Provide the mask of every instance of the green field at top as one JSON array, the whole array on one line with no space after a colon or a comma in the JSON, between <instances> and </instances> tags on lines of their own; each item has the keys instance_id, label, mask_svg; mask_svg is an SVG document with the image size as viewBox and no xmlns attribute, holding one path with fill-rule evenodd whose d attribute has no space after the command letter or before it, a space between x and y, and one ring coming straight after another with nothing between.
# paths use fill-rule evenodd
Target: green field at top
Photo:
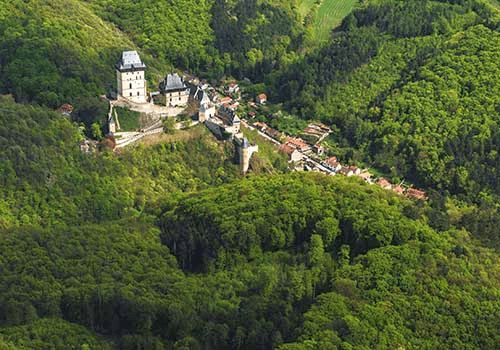
<instances>
[{"instance_id":1,"label":"green field at top","mask_svg":"<svg viewBox=\"0 0 500 350\"><path fill-rule=\"evenodd\" d=\"M327 39L331 31L342 23L343 18L348 15L359 2L359 0L322 0L318 8L314 9L317 0L302 0L299 4L298 10L301 16L306 17L311 11L315 11L314 17L312 21L312 38L316 41L323 41Z\"/></svg>"},{"instance_id":2,"label":"green field at top","mask_svg":"<svg viewBox=\"0 0 500 350\"><path fill-rule=\"evenodd\" d=\"M304 17L308 14L314 4L315 4L316 0L300 0L299 3L298 11L301 16Z\"/></svg>"}]
</instances>

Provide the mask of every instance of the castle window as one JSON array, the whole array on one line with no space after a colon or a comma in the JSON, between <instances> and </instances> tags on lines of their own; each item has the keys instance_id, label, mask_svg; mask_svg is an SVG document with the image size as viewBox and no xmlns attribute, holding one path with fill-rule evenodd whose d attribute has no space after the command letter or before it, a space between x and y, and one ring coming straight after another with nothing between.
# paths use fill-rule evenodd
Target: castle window
<instances>
[{"instance_id":1,"label":"castle window","mask_svg":"<svg viewBox=\"0 0 500 350\"><path fill-rule=\"evenodd\" d=\"M130 97L132 97L132 92L130 92Z\"/></svg>"},{"instance_id":2,"label":"castle window","mask_svg":"<svg viewBox=\"0 0 500 350\"><path fill-rule=\"evenodd\" d=\"M129 84L129 89L132 89L132 83Z\"/></svg>"},{"instance_id":3,"label":"castle window","mask_svg":"<svg viewBox=\"0 0 500 350\"><path fill-rule=\"evenodd\" d=\"M140 96L140 92L138 90L137 95L138 96Z\"/></svg>"}]
</instances>

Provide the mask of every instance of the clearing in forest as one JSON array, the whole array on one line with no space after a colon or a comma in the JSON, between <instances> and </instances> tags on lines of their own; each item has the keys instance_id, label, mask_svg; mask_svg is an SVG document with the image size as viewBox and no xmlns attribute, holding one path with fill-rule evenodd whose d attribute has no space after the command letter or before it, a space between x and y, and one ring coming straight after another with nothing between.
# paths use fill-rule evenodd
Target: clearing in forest
<instances>
[{"instance_id":1,"label":"clearing in forest","mask_svg":"<svg viewBox=\"0 0 500 350\"><path fill-rule=\"evenodd\" d=\"M327 39L332 29L340 25L344 17L350 13L359 2L359 0L301 0L299 4L298 10L303 19L309 16L313 16L310 20L311 22L313 37L314 41L323 41Z\"/></svg>"}]
</instances>

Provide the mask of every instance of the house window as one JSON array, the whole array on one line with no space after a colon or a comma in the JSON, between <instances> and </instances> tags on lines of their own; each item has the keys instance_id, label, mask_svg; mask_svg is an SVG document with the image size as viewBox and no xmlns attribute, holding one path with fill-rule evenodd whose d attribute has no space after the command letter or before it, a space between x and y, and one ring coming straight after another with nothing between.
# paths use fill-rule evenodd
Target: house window
<instances>
[{"instance_id":1,"label":"house window","mask_svg":"<svg viewBox=\"0 0 500 350\"><path fill-rule=\"evenodd\" d=\"M130 92L130 97L132 97L132 92Z\"/></svg>"},{"instance_id":2,"label":"house window","mask_svg":"<svg viewBox=\"0 0 500 350\"><path fill-rule=\"evenodd\" d=\"M181 97L179 97L179 101L181 101Z\"/></svg>"},{"instance_id":3,"label":"house window","mask_svg":"<svg viewBox=\"0 0 500 350\"><path fill-rule=\"evenodd\" d=\"M129 89L132 89L132 83L129 84Z\"/></svg>"},{"instance_id":4,"label":"house window","mask_svg":"<svg viewBox=\"0 0 500 350\"><path fill-rule=\"evenodd\" d=\"M140 92L137 92L137 96L140 96Z\"/></svg>"}]
</instances>

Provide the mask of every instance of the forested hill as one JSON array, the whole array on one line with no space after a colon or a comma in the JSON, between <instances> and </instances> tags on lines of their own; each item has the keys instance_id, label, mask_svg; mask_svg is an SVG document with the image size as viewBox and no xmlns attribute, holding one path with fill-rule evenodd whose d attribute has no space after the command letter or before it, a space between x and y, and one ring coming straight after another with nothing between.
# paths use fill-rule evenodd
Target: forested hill
<instances>
[{"instance_id":1,"label":"forested hill","mask_svg":"<svg viewBox=\"0 0 500 350\"><path fill-rule=\"evenodd\" d=\"M355 180L311 174L307 175L288 175L257 177L183 196L178 201L166 203L158 219L161 231L148 220L131 219L77 227L61 227L48 230L32 227L24 227L4 231L0 236L0 270L0 339L20 348L39 349L131 349L365 349L377 348L434 349L493 349L498 347L499 279L499 259L492 251L477 246L465 230L434 231L426 223L426 209L394 194Z\"/></svg>"},{"instance_id":2,"label":"forested hill","mask_svg":"<svg viewBox=\"0 0 500 350\"><path fill-rule=\"evenodd\" d=\"M304 28L295 9L295 1L230 1L214 0L132 1L94 0L90 1L74 0L13 0L2 4L0 11L0 93L12 93L20 102L34 102L56 108L64 102L70 102L78 107L90 104L87 100L110 91L115 83L113 68L122 50L139 48L148 67L148 77L152 86L156 86L161 76L175 67L197 73L209 78L221 78L224 74L261 79L301 46Z\"/></svg>"},{"instance_id":3,"label":"forested hill","mask_svg":"<svg viewBox=\"0 0 500 350\"><path fill-rule=\"evenodd\" d=\"M500 349L500 261L498 253L500 154L499 10L483 0L355 0L336 12L342 16L355 9L330 36L321 20L336 1L242 0L8 0L0 5L0 350L233 350ZM256 154L250 175L241 176L232 143L217 141L202 124L112 153L112 139L104 139L88 154L78 147L92 125L106 115L106 102L98 97L115 88L114 64L123 49L137 49L148 66L148 79L153 88L161 76L175 68L193 72L207 79L248 78L269 95L268 108L290 113L289 119L319 119L333 127L327 150L347 164L365 166L397 183L404 179L427 189L429 201L413 201L354 177L288 172L288 163L267 144ZM70 119L53 110L66 101L76 106ZM98 126L94 137L101 139Z\"/></svg>"},{"instance_id":4,"label":"forested hill","mask_svg":"<svg viewBox=\"0 0 500 350\"><path fill-rule=\"evenodd\" d=\"M144 211L155 210L155 203L162 197L180 192L187 192L231 181L239 177L239 168L233 163L234 151L231 146L218 143L203 127L193 130L189 139L176 141L151 147L135 147L120 155L115 154L103 147L99 154L83 154L79 148L79 142L84 138L81 129L59 114L43 108L16 104L11 98L0 96L0 229L20 225L53 226L62 224L77 225L87 222L98 222L141 215Z\"/></svg>"},{"instance_id":5,"label":"forested hill","mask_svg":"<svg viewBox=\"0 0 500 350\"><path fill-rule=\"evenodd\" d=\"M499 12L487 2L474 0L454 1L402 1L385 0L371 2L349 15L333 36L331 43L267 79L273 88L273 95L285 103L289 109L304 118L318 118L337 128L338 132L332 140L340 158L376 167L397 182L404 178L425 187L432 188L444 194L454 194L467 201L479 201L487 195L500 195L500 134L499 101L500 91L500 59Z\"/></svg>"}]
</instances>

